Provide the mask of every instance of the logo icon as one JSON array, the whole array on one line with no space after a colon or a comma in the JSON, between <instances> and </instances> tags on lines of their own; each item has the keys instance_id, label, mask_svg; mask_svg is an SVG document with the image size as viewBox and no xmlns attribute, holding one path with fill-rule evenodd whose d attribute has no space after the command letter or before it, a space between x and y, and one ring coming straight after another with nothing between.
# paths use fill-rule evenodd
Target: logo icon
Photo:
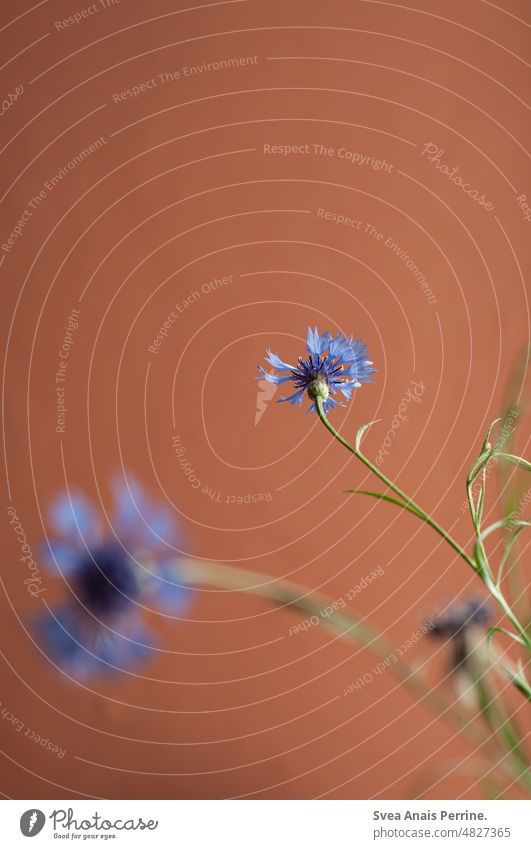
<instances>
[{"instance_id":1,"label":"logo icon","mask_svg":"<svg viewBox=\"0 0 531 849\"><path fill-rule=\"evenodd\" d=\"M46 817L44 813L37 809L30 809L23 813L20 819L20 828L23 835L27 837L32 837L40 833L46 822Z\"/></svg>"},{"instance_id":2,"label":"logo icon","mask_svg":"<svg viewBox=\"0 0 531 849\"><path fill-rule=\"evenodd\" d=\"M256 427L266 411L268 404L274 397L278 389L277 385L270 382L265 379L260 379L257 384L257 405L255 415L255 425ZM273 369L268 373L274 374Z\"/></svg>"}]
</instances>

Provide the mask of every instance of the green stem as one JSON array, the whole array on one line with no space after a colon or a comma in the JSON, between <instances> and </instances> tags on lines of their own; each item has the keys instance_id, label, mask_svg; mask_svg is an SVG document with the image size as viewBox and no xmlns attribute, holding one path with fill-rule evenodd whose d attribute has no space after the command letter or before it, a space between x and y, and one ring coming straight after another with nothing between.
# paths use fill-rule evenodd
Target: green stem
<instances>
[{"instance_id":1,"label":"green stem","mask_svg":"<svg viewBox=\"0 0 531 849\"><path fill-rule=\"evenodd\" d=\"M474 562L455 539L429 515L397 486L375 465L357 449L345 440L335 429L328 419L324 411L322 399L318 397L315 402L318 415L324 425L334 437L338 441L352 453L404 502L404 506L411 507L420 518L450 544L453 549L464 559L466 563L476 571L476 566Z\"/></svg>"},{"instance_id":2,"label":"green stem","mask_svg":"<svg viewBox=\"0 0 531 849\"><path fill-rule=\"evenodd\" d=\"M527 755L524 749L520 734L515 726L507 716L496 695L491 692L487 678L487 666L488 658L478 658L469 649L465 663L476 693L479 709L487 725L494 734L499 735L501 744L504 750L507 750L508 757L512 759L515 770L521 775L523 783L531 790L531 776L529 772Z\"/></svg>"},{"instance_id":3,"label":"green stem","mask_svg":"<svg viewBox=\"0 0 531 849\"><path fill-rule=\"evenodd\" d=\"M507 601L498 585L493 582L490 575L485 575L480 572L478 572L485 585L517 632L522 644L531 652L531 638L527 630L520 622L518 618L514 613L508 601Z\"/></svg>"},{"instance_id":4,"label":"green stem","mask_svg":"<svg viewBox=\"0 0 531 849\"><path fill-rule=\"evenodd\" d=\"M528 415L531 409L529 388L528 384L531 364L531 348L528 344L517 356L505 393L503 408L503 420L514 419L518 418L519 422ZM526 595L526 584L518 553L519 543L511 552L507 565L507 588L510 601L519 619L524 618L528 621L529 611ZM503 504L502 515L509 515L516 509L519 498L523 493L519 486L519 478L514 476L505 464L500 463L497 468ZM510 453L515 453L514 427L505 438L503 448Z\"/></svg>"},{"instance_id":5,"label":"green stem","mask_svg":"<svg viewBox=\"0 0 531 849\"><path fill-rule=\"evenodd\" d=\"M486 441L481 455L467 479L467 492L474 526L478 540L475 551L476 555L475 559L470 557L459 544L436 521L411 499L359 450L359 436L355 447L347 442L336 430L328 419L324 411L322 398L317 397L315 401L316 410L322 422L337 441L353 454L399 497L404 508L414 513L423 521L437 532L465 561L481 579L515 629L522 644L531 651L531 638L514 613L499 587L493 580L483 542L478 519L482 510L482 503L478 508L473 499L472 486L476 478L485 468L486 464L493 453L490 446Z\"/></svg>"}]
</instances>

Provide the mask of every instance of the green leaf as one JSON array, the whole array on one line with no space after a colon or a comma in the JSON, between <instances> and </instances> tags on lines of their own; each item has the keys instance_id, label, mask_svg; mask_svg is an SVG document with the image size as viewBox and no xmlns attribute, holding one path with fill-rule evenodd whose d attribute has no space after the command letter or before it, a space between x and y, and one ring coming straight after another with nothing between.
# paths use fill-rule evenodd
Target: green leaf
<instances>
[{"instance_id":1,"label":"green leaf","mask_svg":"<svg viewBox=\"0 0 531 849\"><path fill-rule=\"evenodd\" d=\"M487 430L480 454L473 463L467 477L467 485L472 484L477 477L483 470L494 454L494 450L490 442L490 435L495 424L501 420L500 418L496 418L489 426Z\"/></svg>"},{"instance_id":2,"label":"green leaf","mask_svg":"<svg viewBox=\"0 0 531 849\"><path fill-rule=\"evenodd\" d=\"M514 455L496 451L495 450L494 455L495 456L505 460L514 465L527 471L531 471L531 463L523 458Z\"/></svg>"},{"instance_id":3,"label":"green leaf","mask_svg":"<svg viewBox=\"0 0 531 849\"><path fill-rule=\"evenodd\" d=\"M489 450L480 454L480 455L474 462L471 467L467 480L467 485L471 485L491 460L494 454L494 452L490 447Z\"/></svg>"},{"instance_id":4,"label":"green leaf","mask_svg":"<svg viewBox=\"0 0 531 849\"><path fill-rule=\"evenodd\" d=\"M513 666L506 663L493 653L493 659L495 664L500 667L507 678L519 691L526 698L531 702L531 686L527 680L524 669L519 661L517 669ZM521 641L515 635L500 627L494 627L489 629L487 636L489 648L492 652L492 640L495 633L501 633L519 642Z\"/></svg>"},{"instance_id":5,"label":"green leaf","mask_svg":"<svg viewBox=\"0 0 531 849\"><path fill-rule=\"evenodd\" d=\"M531 701L531 687L525 678L518 676L511 676L509 669L506 673L508 678L512 683L520 692L524 697Z\"/></svg>"},{"instance_id":6,"label":"green leaf","mask_svg":"<svg viewBox=\"0 0 531 849\"><path fill-rule=\"evenodd\" d=\"M476 565L476 570L479 574L487 586L490 578L491 583L494 584L494 578L491 571L489 562L480 539L479 538L475 545L473 554Z\"/></svg>"},{"instance_id":7,"label":"green leaf","mask_svg":"<svg viewBox=\"0 0 531 849\"><path fill-rule=\"evenodd\" d=\"M366 431L374 424L382 420L374 420L361 426L358 430L356 436L355 443L355 447L356 451L360 451L360 445L363 437Z\"/></svg>"},{"instance_id":8,"label":"green leaf","mask_svg":"<svg viewBox=\"0 0 531 849\"><path fill-rule=\"evenodd\" d=\"M502 579L505 566L506 562L513 547L520 533L522 532L524 525L520 525L511 535L505 546L504 552L500 561L497 579L497 584L500 585Z\"/></svg>"},{"instance_id":9,"label":"green leaf","mask_svg":"<svg viewBox=\"0 0 531 849\"><path fill-rule=\"evenodd\" d=\"M494 427L498 422L502 421L501 416L492 421L487 430L485 438L482 449L482 454L491 450L490 437L492 431Z\"/></svg>"},{"instance_id":10,"label":"green leaf","mask_svg":"<svg viewBox=\"0 0 531 849\"><path fill-rule=\"evenodd\" d=\"M499 633L504 635L511 639L515 642L520 645L525 646L524 640L518 635L502 627L496 626L488 629L487 633L487 637L488 641L492 640L494 634Z\"/></svg>"},{"instance_id":11,"label":"green leaf","mask_svg":"<svg viewBox=\"0 0 531 849\"><path fill-rule=\"evenodd\" d=\"M484 467L482 474L482 482L479 494L477 499L476 506L476 520L478 528L480 527L482 521L483 515L483 510L485 501L486 485L486 467Z\"/></svg>"},{"instance_id":12,"label":"green leaf","mask_svg":"<svg viewBox=\"0 0 531 849\"><path fill-rule=\"evenodd\" d=\"M493 532L498 529L512 527L516 527L520 528L527 527L531 527L531 522L524 520L511 521L510 519L506 518L505 519L497 521L484 530L480 535L480 540L482 541Z\"/></svg>"},{"instance_id":13,"label":"green leaf","mask_svg":"<svg viewBox=\"0 0 531 849\"><path fill-rule=\"evenodd\" d=\"M393 504L412 513L418 517L423 518L423 516L412 506L396 498L382 493L364 490L353 489L343 491L348 494L361 494L376 498Z\"/></svg>"},{"instance_id":14,"label":"green leaf","mask_svg":"<svg viewBox=\"0 0 531 849\"><path fill-rule=\"evenodd\" d=\"M494 582L494 578L483 543L488 536L495 531L500 529L509 527L507 517L492 524L482 532L477 527L477 540L474 547L474 557L478 566L478 570L483 577L489 589L488 577ZM523 520L513 521L510 527L515 527L520 529L531 526L530 522ZM499 587L500 579L500 571L499 571L494 590ZM506 558L506 553L502 557L502 562L500 568L502 568ZM515 543L513 538L510 547ZM491 586L489 591L494 592Z\"/></svg>"},{"instance_id":15,"label":"green leaf","mask_svg":"<svg viewBox=\"0 0 531 849\"><path fill-rule=\"evenodd\" d=\"M499 416L488 427L486 434L479 457L473 462L467 477L467 485L472 484L481 472L484 472L487 465L493 457L499 455L499 453L492 445L490 441L491 432L496 424L502 420Z\"/></svg>"}]
</instances>

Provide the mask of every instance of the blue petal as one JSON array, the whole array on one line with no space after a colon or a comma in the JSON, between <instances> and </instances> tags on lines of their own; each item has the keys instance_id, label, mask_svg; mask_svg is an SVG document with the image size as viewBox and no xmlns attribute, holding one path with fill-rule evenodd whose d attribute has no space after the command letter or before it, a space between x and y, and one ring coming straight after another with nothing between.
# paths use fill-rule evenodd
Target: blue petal
<instances>
[{"instance_id":1,"label":"blue petal","mask_svg":"<svg viewBox=\"0 0 531 849\"><path fill-rule=\"evenodd\" d=\"M164 613L184 615L188 611L193 603L194 590L190 586L183 584L178 568L169 563L164 563L159 566L158 570L149 577L147 588L155 605Z\"/></svg>"},{"instance_id":2,"label":"blue petal","mask_svg":"<svg viewBox=\"0 0 531 849\"><path fill-rule=\"evenodd\" d=\"M120 626L122 633L114 632L104 627L100 627L96 633L92 648L94 656L94 673L101 675L115 674L124 671L128 671L141 665L152 653L155 647L153 635L146 629L135 616L129 622L127 627Z\"/></svg>"},{"instance_id":3,"label":"blue petal","mask_svg":"<svg viewBox=\"0 0 531 849\"><path fill-rule=\"evenodd\" d=\"M277 401L279 402L289 401L290 405L299 404L299 406L302 402L302 398L304 391L304 387L292 395L287 397L282 397Z\"/></svg>"},{"instance_id":4,"label":"blue petal","mask_svg":"<svg viewBox=\"0 0 531 849\"><path fill-rule=\"evenodd\" d=\"M351 398L353 385L352 386L347 384L348 383L343 383L337 387L338 389L344 396L347 400Z\"/></svg>"},{"instance_id":5,"label":"blue petal","mask_svg":"<svg viewBox=\"0 0 531 849\"><path fill-rule=\"evenodd\" d=\"M330 395L323 403L323 408L325 413L329 413L328 412L329 407L332 410L339 406L346 406L340 402L335 401ZM315 410L315 405L312 405L312 410Z\"/></svg>"},{"instance_id":6,"label":"blue petal","mask_svg":"<svg viewBox=\"0 0 531 849\"><path fill-rule=\"evenodd\" d=\"M344 337L340 332L331 342L329 349L330 356L337 358L338 364L347 365L356 361L360 361L364 356L368 346L363 344L361 338L354 342L352 337Z\"/></svg>"},{"instance_id":7,"label":"blue petal","mask_svg":"<svg viewBox=\"0 0 531 849\"><path fill-rule=\"evenodd\" d=\"M317 327L313 330L308 326L307 337L307 350L310 354L319 355L323 353L329 345L331 338L330 332L325 332L320 337Z\"/></svg>"},{"instance_id":8,"label":"blue petal","mask_svg":"<svg viewBox=\"0 0 531 849\"><path fill-rule=\"evenodd\" d=\"M60 495L52 503L49 510L49 517L57 533L63 536L76 538L80 536L84 539L90 538L98 534L99 526L97 514L92 504L82 492L71 492Z\"/></svg>"},{"instance_id":9,"label":"blue petal","mask_svg":"<svg viewBox=\"0 0 531 849\"><path fill-rule=\"evenodd\" d=\"M39 643L46 654L50 654L53 660L59 662L59 665L74 664L81 650L82 634L77 620L68 607L64 606L55 611L51 611L39 617L36 622L36 633Z\"/></svg>"},{"instance_id":10,"label":"blue petal","mask_svg":"<svg viewBox=\"0 0 531 849\"><path fill-rule=\"evenodd\" d=\"M45 655L61 669L73 678L83 680L94 674L98 661L84 648L87 638L81 625L81 616L74 614L73 609L66 606L55 611L51 611L40 618L37 623L37 638Z\"/></svg>"},{"instance_id":11,"label":"blue petal","mask_svg":"<svg viewBox=\"0 0 531 849\"><path fill-rule=\"evenodd\" d=\"M341 356L344 352L346 345L347 340L343 337L341 333L338 333L335 338L330 337L329 350L329 354L331 358L337 358Z\"/></svg>"},{"instance_id":12,"label":"blue petal","mask_svg":"<svg viewBox=\"0 0 531 849\"><path fill-rule=\"evenodd\" d=\"M145 496L141 486L134 478L126 479L115 477L112 482L112 487L115 505L113 518L119 530L126 533L131 530L137 527L141 513L145 507Z\"/></svg>"},{"instance_id":13,"label":"blue petal","mask_svg":"<svg viewBox=\"0 0 531 849\"><path fill-rule=\"evenodd\" d=\"M270 349L266 350L267 355L265 358L268 363L275 368L282 370L294 370L295 367L281 360L277 355L272 353Z\"/></svg>"},{"instance_id":14,"label":"blue petal","mask_svg":"<svg viewBox=\"0 0 531 849\"><path fill-rule=\"evenodd\" d=\"M39 546L39 554L44 566L56 574L58 570L66 575L72 574L79 567L81 551L67 544L55 539L50 539L46 542L42 542Z\"/></svg>"},{"instance_id":15,"label":"blue petal","mask_svg":"<svg viewBox=\"0 0 531 849\"><path fill-rule=\"evenodd\" d=\"M126 480L115 478L113 482L115 505L114 517L115 530L119 536L123 536L127 545L149 548L158 547L162 544L176 545L180 538L180 529L172 511L164 504L157 506L153 504L137 481L133 479Z\"/></svg>"},{"instance_id":16,"label":"blue petal","mask_svg":"<svg viewBox=\"0 0 531 849\"><path fill-rule=\"evenodd\" d=\"M376 369L367 366L365 362L356 362L347 366L341 373L342 376L350 377L357 381L369 382L373 382L370 375L376 372Z\"/></svg>"},{"instance_id":17,"label":"blue petal","mask_svg":"<svg viewBox=\"0 0 531 849\"><path fill-rule=\"evenodd\" d=\"M291 375L282 376L280 375L271 374L267 372L260 366L258 367L261 373L256 379L259 380L264 378L271 383L276 384L280 384L294 379L295 378Z\"/></svg>"},{"instance_id":18,"label":"blue petal","mask_svg":"<svg viewBox=\"0 0 531 849\"><path fill-rule=\"evenodd\" d=\"M146 546L157 546L163 543L174 545L179 541L181 534L176 520L173 513L168 507L162 505L157 507L149 507L142 523L138 530Z\"/></svg>"},{"instance_id":19,"label":"blue petal","mask_svg":"<svg viewBox=\"0 0 531 849\"><path fill-rule=\"evenodd\" d=\"M81 608L66 605L54 611L51 610L37 620L36 631L39 642L44 653L58 666L74 679L83 680L94 676L111 675L133 668L146 658L153 651L153 641L148 633L135 617L120 622L121 633L114 633L102 624L86 619Z\"/></svg>"}]
</instances>

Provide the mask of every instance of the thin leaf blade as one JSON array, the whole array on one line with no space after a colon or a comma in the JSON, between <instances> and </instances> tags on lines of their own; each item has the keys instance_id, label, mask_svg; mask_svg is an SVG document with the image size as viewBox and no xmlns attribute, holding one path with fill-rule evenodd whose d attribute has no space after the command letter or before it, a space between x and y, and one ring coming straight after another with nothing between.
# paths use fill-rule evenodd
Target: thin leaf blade
<instances>
[{"instance_id":1,"label":"thin leaf blade","mask_svg":"<svg viewBox=\"0 0 531 849\"><path fill-rule=\"evenodd\" d=\"M365 433L372 425L381 421L379 418L378 420L374 420L367 423L363 425L358 429L355 440L355 445L356 451L360 451L360 445Z\"/></svg>"},{"instance_id":2,"label":"thin leaf blade","mask_svg":"<svg viewBox=\"0 0 531 849\"><path fill-rule=\"evenodd\" d=\"M375 498L395 505L410 512L416 516L422 518L421 514L413 507L397 498L386 494L367 490L350 489L343 491L348 494L360 494Z\"/></svg>"}]
</instances>

